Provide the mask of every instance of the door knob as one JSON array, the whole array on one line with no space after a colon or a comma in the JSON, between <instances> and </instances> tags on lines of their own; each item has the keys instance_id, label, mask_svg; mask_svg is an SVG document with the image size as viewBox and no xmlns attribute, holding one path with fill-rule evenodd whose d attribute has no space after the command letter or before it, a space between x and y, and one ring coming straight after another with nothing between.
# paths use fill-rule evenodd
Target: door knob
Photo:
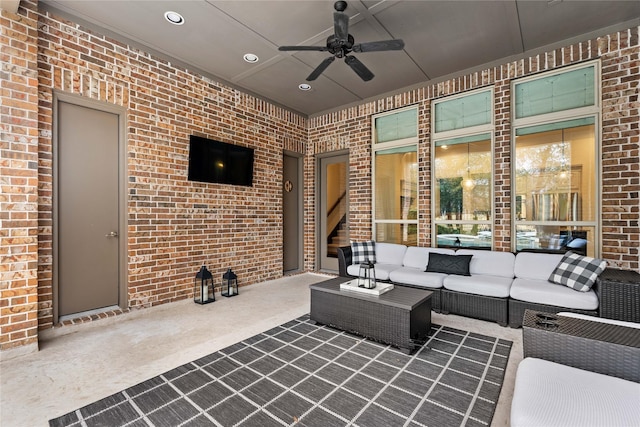
<instances>
[{"instance_id":1,"label":"door knob","mask_svg":"<svg viewBox=\"0 0 640 427\"><path fill-rule=\"evenodd\" d=\"M117 237L118 235L119 234L115 231L113 231L109 233L104 236L109 238L112 237Z\"/></svg>"}]
</instances>

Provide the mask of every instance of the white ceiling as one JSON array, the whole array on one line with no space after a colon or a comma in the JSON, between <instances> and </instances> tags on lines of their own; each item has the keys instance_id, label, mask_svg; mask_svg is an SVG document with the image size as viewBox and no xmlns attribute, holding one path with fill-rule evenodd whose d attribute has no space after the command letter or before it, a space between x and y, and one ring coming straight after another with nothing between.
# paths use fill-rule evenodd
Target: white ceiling
<instances>
[{"instance_id":1,"label":"white ceiling","mask_svg":"<svg viewBox=\"0 0 640 427\"><path fill-rule=\"evenodd\" d=\"M40 0L41 6L105 34L136 46L219 81L269 100L301 114L311 116L406 88L440 80L498 63L564 45L570 42L640 25L640 1L605 0L601 1L547 0L441 1L397 1L353 0L348 2L347 14L351 17L349 31L358 43L398 38L405 40L405 49L400 51L353 53L376 75L372 81L364 82L342 61L335 61L312 85L312 90L304 92L297 88L318 64L331 54L324 52L279 52L278 45L325 45L327 37L333 33L333 1L95 0ZM185 17L185 24L177 27L164 20L164 13L170 9ZM248 52L258 55L260 62L250 65L241 58Z\"/></svg>"}]
</instances>

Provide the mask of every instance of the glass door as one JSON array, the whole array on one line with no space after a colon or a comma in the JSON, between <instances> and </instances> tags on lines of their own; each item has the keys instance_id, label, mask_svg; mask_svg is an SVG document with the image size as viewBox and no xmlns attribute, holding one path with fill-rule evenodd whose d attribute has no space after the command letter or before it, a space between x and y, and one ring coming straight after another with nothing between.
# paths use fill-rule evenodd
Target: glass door
<instances>
[{"instance_id":1,"label":"glass door","mask_svg":"<svg viewBox=\"0 0 640 427\"><path fill-rule=\"evenodd\" d=\"M319 208L318 212L319 218L318 240L319 244L319 269L325 271L338 272L337 247L349 245L348 224L348 154L327 157L323 157L319 161Z\"/></svg>"}]
</instances>

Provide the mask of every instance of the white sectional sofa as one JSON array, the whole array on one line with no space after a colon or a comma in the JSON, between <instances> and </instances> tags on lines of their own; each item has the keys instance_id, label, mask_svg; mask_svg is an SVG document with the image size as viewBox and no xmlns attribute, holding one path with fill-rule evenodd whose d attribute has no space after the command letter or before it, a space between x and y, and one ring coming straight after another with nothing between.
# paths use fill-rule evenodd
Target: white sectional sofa
<instances>
[{"instance_id":1,"label":"white sectional sofa","mask_svg":"<svg viewBox=\"0 0 640 427\"><path fill-rule=\"evenodd\" d=\"M376 279L419 288L423 288L434 292L432 298L432 310L441 312L441 289L447 274L426 272L425 268L428 263L430 253L455 254L455 250L449 249L418 247L408 247L404 245L385 243L375 243L376 260L375 269ZM339 249L339 257L341 257L341 275L357 277L360 265L351 263L351 247L344 247ZM348 263L344 261L345 256L349 257Z\"/></svg>"},{"instance_id":2,"label":"white sectional sofa","mask_svg":"<svg viewBox=\"0 0 640 427\"><path fill-rule=\"evenodd\" d=\"M397 244L375 242L375 272L377 280L390 282L400 285L424 288L433 292L432 309L437 312L457 314L496 322L504 326L520 327L525 308L549 312L569 311L598 316L598 298L593 288L587 292L582 292L560 285L548 282L549 276L562 258L563 254L550 254L521 252L516 255L508 252L462 249L457 250L441 248L413 247ZM469 276L425 271L429 261L429 255L434 253L457 256L470 255ZM352 263L352 246L345 246L338 249L340 276L357 277L359 270L359 263Z\"/></svg>"},{"instance_id":3,"label":"white sectional sofa","mask_svg":"<svg viewBox=\"0 0 640 427\"><path fill-rule=\"evenodd\" d=\"M509 304L509 325L520 326L525 310L528 309L556 313L563 307L571 308L575 312L598 316L599 299L594 288L587 292L580 292L565 286L557 285L548 281L549 277L562 258L563 254L547 254L522 252L517 254L514 269L515 277L511 286Z\"/></svg>"},{"instance_id":4,"label":"white sectional sofa","mask_svg":"<svg viewBox=\"0 0 640 427\"><path fill-rule=\"evenodd\" d=\"M562 313L552 316L534 311L527 313L523 335L523 359L518 366L511 408L511 427L565 426L640 426L640 323L605 319L573 313ZM541 314L547 323L537 326L537 320Z\"/></svg>"}]
</instances>

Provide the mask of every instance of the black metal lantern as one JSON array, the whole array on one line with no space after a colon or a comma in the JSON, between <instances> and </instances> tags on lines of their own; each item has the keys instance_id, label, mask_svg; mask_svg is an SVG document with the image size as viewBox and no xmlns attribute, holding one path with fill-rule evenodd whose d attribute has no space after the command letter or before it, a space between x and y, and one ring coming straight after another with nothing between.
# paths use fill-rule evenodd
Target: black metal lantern
<instances>
[{"instance_id":1,"label":"black metal lantern","mask_svg":"<svg viewBox=\"0 0 640 427\"><path fill-rule=\"evenodd\" d=\"M376 287L375 264L367 259L364 263L360 264L358 279L358 287L360 287L368 289L372 289Z\"/></svg>"},{"instance_id":2,"label":"black metal lantern","mask_svg":"<svg viewBox=\"0 0 640 427\"><path fill-rule=\"evenodd\" d=\"M194 302L201 304L206 304L215 301L214 284L213 276L209 270L203 265L195 277L194 288Z\"/></svg>"},{"instance_id":3,"label":"black metal lantern","mask_svg":"<svg viewBox=\"0 0 640 427\"><path fill-rule=\"evenodd\" d=\"M221 295L226 297L230 297L238 295L238 291L237 276L229 267L227 272L223 274L222 283L222 290Z\"/></svg>"}]
</instances>

